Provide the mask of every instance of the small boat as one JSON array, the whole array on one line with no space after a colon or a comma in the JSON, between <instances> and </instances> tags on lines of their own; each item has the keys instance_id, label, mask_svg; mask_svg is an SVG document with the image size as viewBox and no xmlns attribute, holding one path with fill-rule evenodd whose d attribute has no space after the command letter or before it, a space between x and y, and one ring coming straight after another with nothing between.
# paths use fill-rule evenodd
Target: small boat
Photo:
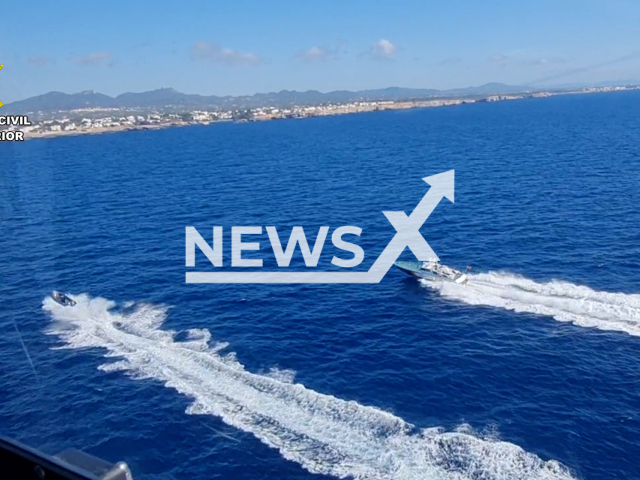
<instances>
[{"instance_id":1,"label":"small boat","mask_svg":"<svg viewBox=\"0 0 640 480\"><path fill-rule=\"evenodd\" d=\"M430 280L440 279L456 283L462 285L466 285L469 280L467 275L460 271L440 264L435 260L431 260L427 262L417 261L398 261L394 263L395 266L409 275L419 278Z\"/></svg>"},{"instance_id":2,"label":"small boat","mask_svg":"<svg viewBox=\"0 0 640 480\"><path fill-rule=\"evenodd\" d=\"M72 299L67 295L57 291L53 291L51 295L51 297L54 301L63 306L75 306L77 302Z\"/></svg>"}]
</instances>

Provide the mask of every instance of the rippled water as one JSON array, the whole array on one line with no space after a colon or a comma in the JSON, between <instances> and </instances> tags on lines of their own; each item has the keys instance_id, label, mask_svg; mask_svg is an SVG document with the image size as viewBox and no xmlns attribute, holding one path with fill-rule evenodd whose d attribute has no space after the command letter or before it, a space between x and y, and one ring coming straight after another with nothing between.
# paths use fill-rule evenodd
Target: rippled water
<instances>
[{"instance_id":1,"label":"rippled water","mask_svg":"<svg viewBox=\"0 0 640 480\"><path fill-rule=\"evenodd\" d=\"M333 478L425 479L639 478L640 430L640 208L640 94L625 92L254 124L230 124L0 144L0 301L0 322L5 332L0 350L0 433L53 453L71 447L130 464L137 478ZM231 225L277 226L284 245L291 226L303 225L312 244L320 226L358 225L367 270L395 233L381 211L412 210L429 188L420 178L456 169L456 204L443 200L421 230L444 264L474 267L469 287L421 283L392 270L378 285L185 285L185 226L195 226L209 242L212 225L225 227L225 262L230 262ZM80 303L76 309L63 309L45 298L52 289L70 291ZM278 269L263 228L262 250L243 255L264 260L265 269ZM335 249L327 242L317 269L329 269ZM197 270L212 270L204 255L197 254ZM298 249L291 269L305 269Z\"/></svg>"}]
</instances>

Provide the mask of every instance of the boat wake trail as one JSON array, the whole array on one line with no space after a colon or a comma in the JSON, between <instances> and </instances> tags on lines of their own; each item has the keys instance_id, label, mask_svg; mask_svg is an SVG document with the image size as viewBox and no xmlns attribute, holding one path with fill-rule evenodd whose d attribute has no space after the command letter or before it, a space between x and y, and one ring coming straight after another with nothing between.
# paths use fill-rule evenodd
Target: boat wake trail
<instances>
[{"instance_id":1,"label":"boat wake trail","mask_svg":"<svg viewBox=\"0 0 640 480\"><path fill-rule=\"evenodd\" d=\"M320 393L270 374L261 375L247 371L232 354L223 354L226 344L210 344L210 331L195 329L180 333L159 329L167 314L167 307L140 303L117 312L115 303L103 299L80 295L73 298L79 303L73 308L65 308L46 298L43 306L55 319L48 333L58 335L65 343L61 348L101 347L107 350L106 356L115 360L100 367L104 371L122 371L138 379L153 378L191 398L193 402L187 409L188 414L215 415L226 423L253 435L266 444L278 450L284 458L295 461L310 472L326 474L341 478L372 479L520 480L573 478L567 468L553 460L545 461L513 444L476 435L464 426L457 431L446 432L439 428L418 429L388 412Z\"/></svg>"},{"instance_id":2,"label":"boat wake trail","mask_svg":"<svg viewBox=\"0 0 640 480\"><path fill-rule=\"evenodd\" d=\"M587 287L559 281L540 283L516 275L498 272L480 274L470 275L470 282L465 286L460 286L447 282L423 282L426 286L437 289L443 296L470 304L499 307L518 312L526 312L550 316L559 321L570 322L583 327L593 327L603 330L619 331L640 337L640 295L602 292L596 291Z\"/></svg>"}]
</instances>

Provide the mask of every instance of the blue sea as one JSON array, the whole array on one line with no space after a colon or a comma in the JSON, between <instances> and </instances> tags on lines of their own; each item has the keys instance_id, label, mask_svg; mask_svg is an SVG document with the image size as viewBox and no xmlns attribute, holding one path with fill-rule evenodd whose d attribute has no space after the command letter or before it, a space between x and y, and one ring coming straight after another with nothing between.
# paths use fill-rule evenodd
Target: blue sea
<instances>
[{"instance_id":1,"label":"blue sea","mask_svg":"<svg viewBox=\"0 0 640 480\"><path fill-rule=\"evenodd\" d=\"M244 124L226 124L45 139L0 145L0 433L52 454L73 447L114 462L127 461L136 479L426 479L431 480L640 479L640 92L620 92ZM264 259L263 271L342 270L330 263L333 256L350 257L331 245L331 232L342 225L362 228L361 236L343 237L363 247L365 258L356 271L366 271L396 233L382 211L412 211L430 188L421 178L455 169L455 203L443 198L420 231L445 265L472 268L468 286L418 281L392 268L379 284L186 284L185 272L216 270L198 249L195 268L185 267L185 228L192 225L211 244L213 226L223 226L224 270L232 271L231 226L263 226L262 233L242 240L260 242L260 251L243 251L243 257ZM320 226L331 228L317 267L306 267L298 247L289 268L278 267L264 227L276 226L284 248L293 226L303 226L312 249ZM53 289L68 292L79 304L64 309L47 298ZM415 258L407 248L400 259Z\"/></svg>"}]
</instances>

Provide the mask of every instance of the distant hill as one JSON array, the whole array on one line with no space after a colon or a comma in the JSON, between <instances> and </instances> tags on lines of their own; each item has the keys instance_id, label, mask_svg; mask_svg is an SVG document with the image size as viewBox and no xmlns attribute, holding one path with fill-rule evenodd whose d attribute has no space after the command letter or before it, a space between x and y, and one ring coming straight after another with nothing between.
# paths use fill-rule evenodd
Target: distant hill
<instances>
[{"instance_id":1,"label":"distant hill","mask_svg":"<svg viewBox=\"0 0 640 480\"><path fill-rule=\"evenodd\" d=\"M324 93L313 90L303 92L283 90L279 92L261 93L248 96L206 96L194 94L183 94L171 88L165 88L139 93L124 93L114 98L92 91L69 94L58 92L52 92L7 104L2 113L49 113L86 108L159 108L175 108L208 109L216 107L223 108L252 108L265 106L280 107L295 105L316 105L330 103L341 103L353 101L373 101L422 99L435 97L470 96L517 93L538 90L532 87L507 85L500 83L490 83L480 86L446 90L401 88L393 87L382 89L355 91L335 91Z\"/></svg>"},{"instance_id":2,"label":"distant hill","mask_svg":"<svg viewBox=\"0 0 640 480\"><path fill-rule=\"evenodd\" d=\"M19 113L25 112L67 110L92 107L100 107L104 108L115 107L116 103L115 99L105 95L91 91L86 91L74 94L68 94L54 91L46 94L33 97L20 101L6 104L7 110L16 111Z\"/></svg>"},{"instance_id":3,"label":"distant hill","mask_svg":"<svg viewBox=\"0 0 640 480\"><path fill-rule=\"evenodd\" d=\"M196 107L203 105L214 105L219 97L208 97L199 95L185 94L178 92L170 87L157 90L139 93L125 93L118 96L114 99L115 103L120 107L130 108L143 107L154 107L171 105L175 106Z\"/></svg>"}]
</instances>

